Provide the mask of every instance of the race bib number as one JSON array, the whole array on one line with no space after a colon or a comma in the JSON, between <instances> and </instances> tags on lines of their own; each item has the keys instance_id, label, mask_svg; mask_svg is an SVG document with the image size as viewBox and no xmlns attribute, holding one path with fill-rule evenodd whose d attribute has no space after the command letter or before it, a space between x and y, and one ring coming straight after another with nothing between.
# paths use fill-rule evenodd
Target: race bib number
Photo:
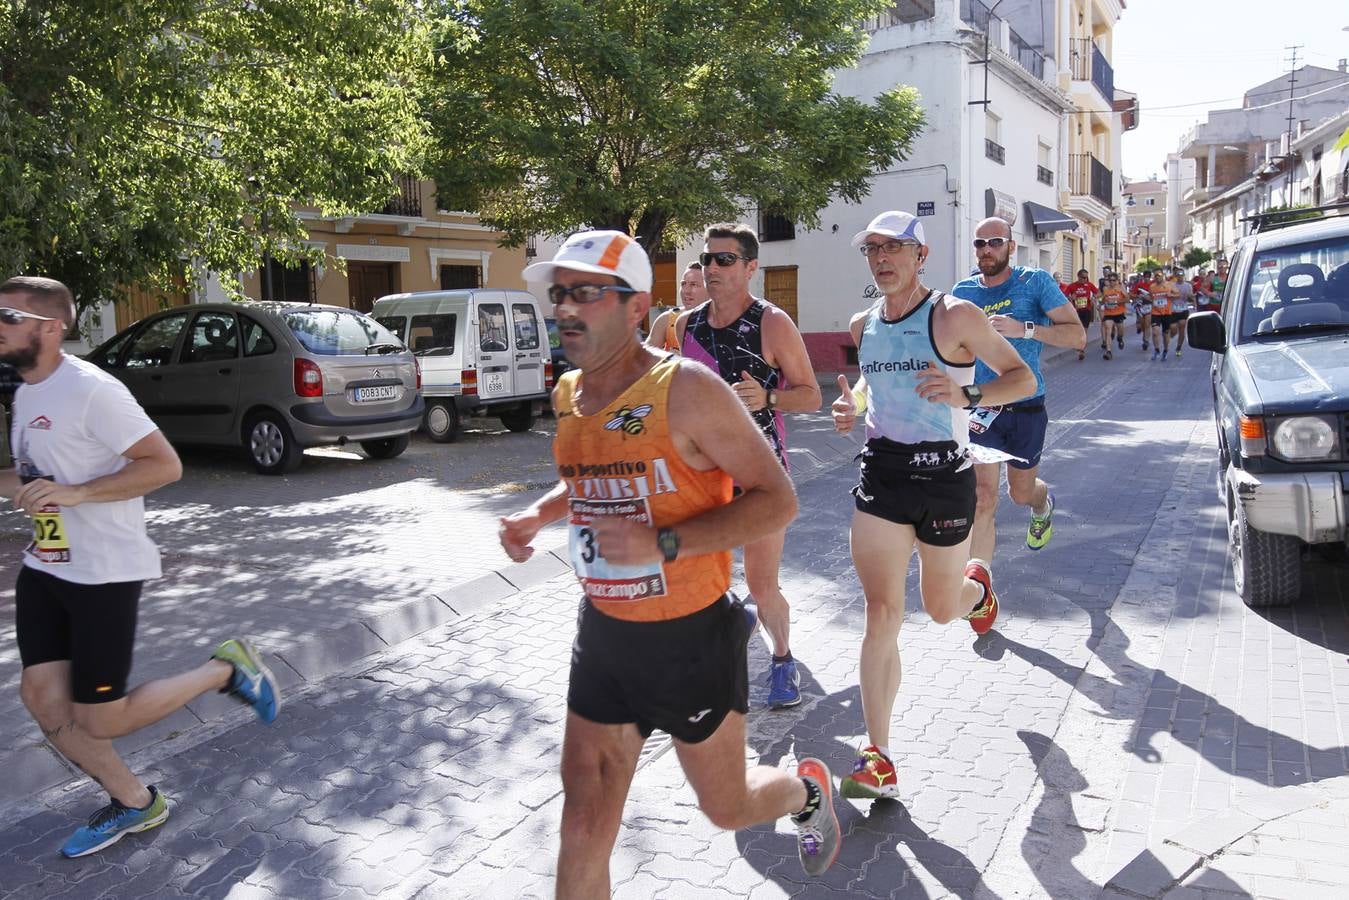
<instances>
[{"instance_id":1,"label":"race bib number","mask_svg":"<svg viewBox=\"0 0 1349 900\"><path fill-rule=\"evenodd\" d=\"M33 541L28 551L43 563L70 563L70 547L65 525L58 506L46 506L33 515Z\"/></svg>"},{"instance_id":2,"label":"race bib number","mask_svg":"<svg viewBox=\"0 0 1349 900\"><path fill-rule=\"evenodd\" d=\"M570 560L587 596L594 600L610 602L634 602L666 595L665 573L660 563L633 565L617 565L609 563L599 552L594 529L594 522L605 517L622 517L649 527L652 523L648 501L644 498L619 500L572 500L569 527L569 550Z\"/></svg>"},{"instance_id":3,"label":"race bib number","mask_svg":"<svg viewBox=\"0 0 1349 900\"><path fill-rule=\"evenodd\" d=\"M981 434L988 430L992 423L1002 411L1003 406L994 406L990 407L978 407L969 414L969 429L971 433Z\"/></svg>"},{"instance_id":4,"label":"race bib number","mask_svg":"<svg viewBox=\"0 0 1349 900\"><path fill-rule=\"evenodd\" d=\"M1150 303L1140 303L1138 306L1138 311L1140 315L1151 315L1152 307Z\"/></svg>"}]
</instances>

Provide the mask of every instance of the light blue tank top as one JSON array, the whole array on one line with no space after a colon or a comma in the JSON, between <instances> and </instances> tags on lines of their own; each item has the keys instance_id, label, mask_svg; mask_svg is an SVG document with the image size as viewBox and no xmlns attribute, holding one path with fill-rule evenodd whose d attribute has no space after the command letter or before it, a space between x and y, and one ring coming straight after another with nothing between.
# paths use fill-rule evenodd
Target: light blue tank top
<instances>
[{"instance_id":1,"label":"light blue tank top","mask_svg":"<svg viewBox=\"0 0 1349 900\"><path fill-rule=\"evenodd\" d=\"M941 403L928 402L916 393L917 375L934 364L940 367L960 386L968 385L974 382L974 364L955 364L941 358L932 337L932 323L937 304L944 295L931 290L923 301L899 320L889 322L883 318L884 301L879 302L869 313L863 327L859 349L859 364L868 389L868 405L865 415L867 440L882 437L898 443L952 442L962 451L968 443L968 414L966 410Z\"/></svg>"}]
</instances>

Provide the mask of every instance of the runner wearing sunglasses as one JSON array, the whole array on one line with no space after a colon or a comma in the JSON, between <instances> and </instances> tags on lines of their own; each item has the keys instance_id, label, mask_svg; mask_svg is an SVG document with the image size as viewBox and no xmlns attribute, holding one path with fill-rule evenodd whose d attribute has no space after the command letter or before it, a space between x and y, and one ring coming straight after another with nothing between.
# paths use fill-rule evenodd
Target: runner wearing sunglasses
<instances>
[{"instance_id":1,"label":"runner wearing sunglasses","mask_svg":"<svg viewBox=\"0 0 1349 900\"><path fill-rule=\"evenodd\" d=\"M800 332L788 314L750 292L749 285L758 269L758 239L754 230L743 224L721 223L706 229L704 251L699 257L710 302L682 315L676 327L684 356L704 363L722 375L748 410L784 467L788 469L783 412L814 412L821 406L821 393ZM800 704L799 675L790 648L790 609L779 585L779 570L786 534L785 527L743 547L746 584L773 645L768 702L772 709Z\"/></svg>"},{"instance_id":2,"label":"runner wearing sunglasses","mask_svg":"<svg viewBox=\"0 0 1349 900\"><path fill-rule=\"evenodd\" d=\"M951 293L980 305L998 333L1007 338L1035 375L1037 388L1031 398L1007 405L981 406L970 417L971 442L1006 455L1008 492L1013 502L1032 511L1025 543L1032 550L1042 549L1052 537L1053 496L1037 474L1048 422L1044 396L1044 381L1039 364L1042 347L1047 344L1083 351L1087 334L1069 302L1047 271L1009 264L1015 245L1008 222L992 216L977 225L974 246L980 274L958 282ZM1002 461L975 464L978 502L973 532L972 555L992 564L996 541L995 516L999 495ZM983 384L997 376L983 361L976 363L975 384Z\"/></svg>"},{"instance_id":3,"label":"runner wearing sunglasses","mask_svg":"<svg viewBox=\"0 0 1349 900\"><path fill-rule=\"evenodd\" d=\"M634 328L648 313L653 270L638 242L616 231L591 231L570 236L551 261L534 263L523 271L527 281L548 280L563 348L575 367L560 378L552 398L558 417L554 449L559 484L524 510L502 518L498 536L509 558L522 562L533 554L533 538L550 522L568 518L571 560L583 592L571 662L561 768L564 795L557 873L558 898L610 897L609 861L645 738L657 727L671 735L679 761L704 813L719 828L737 829L791 814L797 827L800 858L807 875L821 875L837 855L840 839L829 773L818 760L802 759L795 775L769 765L746 771L747 651L751 617L730 592L732 547L786 526L797 510L792 485L734 393L706 368L638 342Z\"/></svg>"},{"instance_id":4,"label":"runner wearing sunglasses","mask_svg":"<svg viewBox=\"0 0 1349 900\"><path fill-rule=\"evenodd\" d=\"M34 539L26 550L15 590L16 631L22 666L20 697L48 741L108 792L110 801L68 839L60 851L69 858L91 854L129 834L158 826L168 818L168 804L155 787L142 784L121 759L111 741L159 721L207 690L224 690L252 707L265 723L274 720L281 701L276 682L244 640L226 640L207 663L176 676L147 682L127 692L142 582L161 575L159 552L145 532L143 496L181 477L181 465L174 450L121 383L93 365L62 353L62 342L76 315L70 293L62 283L48 278L16 277L0 285L0 360L14 366L23 379L13 405L16 469L0 474L1 488L33 518Z\"/></svg>"},{"instance_id":5,"label":"runner wearing sunglasses","mask_svg":"<svg viewBox=\"0 0 1349 900\"><path fill-rule=\"evenodd\" d=\"M919 555L919 582L924 610L940 625L965 617L978 635L991 630L999 610L985 562L970 558L970 531L976 504L976 480L967 451L969 431L967 410L978 404L1006 403L1032 394L1037 384L1028 366L975 305L923 287L918 276L928 251L921 223L909 213L893 211L880 214L851 241L866 257L873 281L884 297L849 322L863 375L854 389L839 375L840 397L831 406L836 430L849 434L859 413L865 415L866 438L850 531L851 554L864 590L866 609L859 667L862 707L868 742L839 788L842 796L877 799L898 797L897 773L889 747L891 716L902 677L898 640L905 609L905 583L914 546ZM998 375L978 388L973 386L975 358L984 359Z\"/></svg>"}]
</instances>

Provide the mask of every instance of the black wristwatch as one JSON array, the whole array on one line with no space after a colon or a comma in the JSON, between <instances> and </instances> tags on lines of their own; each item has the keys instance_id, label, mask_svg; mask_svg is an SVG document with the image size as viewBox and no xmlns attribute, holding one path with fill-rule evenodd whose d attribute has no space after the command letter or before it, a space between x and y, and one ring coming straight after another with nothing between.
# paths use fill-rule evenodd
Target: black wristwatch
<instances>
[{"instance_id":1,"label":"black wristwatch","mask_svg":"<svg viewBox=\"0 0 1349 900\"><path fill-rule=\"evenodd\" d=\"M776 408L777 402L777 395L776 391L772 389L768 389L766 392L765 405L767 410L772 411Z\"/></svg>"},{"instance_id":2,"label":"black wristwatch","mask_svg":"<svg viewBox=\"0 0 1349 900\"><path fill-rule=\"evenodd\" d=\"M981 388L977 385L963 385L961 389L964 396L968 402L964 409L973 409L979 406L983 397Z\"/></svg>"},{"instance_id":3,"label":"black wristwatch","mask_svg":"<svg viewBox=\"0 0 1349 900\"><path fill-rule=\"evenodd\" d=\"M678 556L680 541L677 533L672 527L662 527L657 532L657 543L665 562L674 562Z\"/></svg>"}]
</instances>

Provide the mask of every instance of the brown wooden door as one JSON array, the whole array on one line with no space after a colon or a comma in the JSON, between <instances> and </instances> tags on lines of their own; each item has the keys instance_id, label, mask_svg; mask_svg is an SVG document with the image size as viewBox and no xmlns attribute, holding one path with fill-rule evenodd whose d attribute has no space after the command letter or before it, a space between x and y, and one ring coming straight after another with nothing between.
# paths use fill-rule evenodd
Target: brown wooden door
<instances>
[{"instance_id":1,"label":"brown wooden door","mask_svg":"<svg viewBox=\"0 0 1349 900\"><path fill-rule=\"evenodd\" d=\"M764 289L765 299L787 312L794 322L799 324L797 294L797 266L769 267L764 269Z\"/></svg>"},{"instance_id":2,"label":"brown wooden door","mask_svg":"<svg viewBox=\"0 0 1349 900\"><path fill-rule=\"evenodd\" d=\"M348 262L349 304L351 308L364 313L371 312L375 299L398 291L396 264L387 263Z\"/></svg>"},{"instance_id":3,"label":"brown wooden door","mask_svg":"<svg viewBox=\"0 0 1349 900\"><path fill-rule=\"evenodd\" d=\"M131 324L152 313L164 309L187 304L189 300L184 283L180 279L177 290L166 293L156 289L137 286L131 288L128 292L125 300L115 306L116 327L119 332Z\"/></svg>"}]
</instances>

